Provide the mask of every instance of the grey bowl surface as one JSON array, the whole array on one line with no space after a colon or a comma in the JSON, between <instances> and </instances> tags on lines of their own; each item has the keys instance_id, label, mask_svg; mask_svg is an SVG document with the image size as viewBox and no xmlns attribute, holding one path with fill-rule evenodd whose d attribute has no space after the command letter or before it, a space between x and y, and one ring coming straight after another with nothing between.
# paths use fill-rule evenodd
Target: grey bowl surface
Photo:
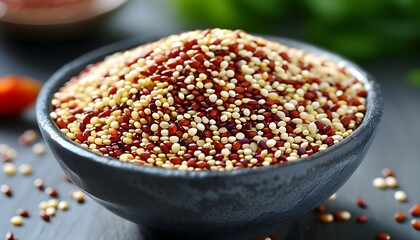
<instances>
[{"instance_id":1,"label":"grey bowl surface","mask_svg":"<svg viewBox=\"0 0 420 240\"><path fill-rule=\"evenodd\" d=\"M142 225L150 229L179 234L208 235L215 236L245 232L270 226L283 221L295 218L312 209L338 190L348 179L360 164L372 142L382 114L383 104L379 86L370 75L353 63L329 52L310 45L292 40L276 37L264 36L272 40L277 41L289 46L328 56L337 61L342 62L351 73L364 82L368 92L367 109L364 121L352 134L341 142L320 153L315 154L307 158L280 166L272 166L255 169L243 169L226 172L194 172L170 170L155 167L139 166L127 163L86 150L64 136L49 117L53 93L73 76L78 75L88 64L98 62L106 56L115 52L131 48L156 38L140 37L109 45L87 54L69 63L56 72L45 84L39 95L36 106L38 123L43 136L61 166L72 182L98 202L114 213L128 220Z\"/></svg>"}]
</instances>

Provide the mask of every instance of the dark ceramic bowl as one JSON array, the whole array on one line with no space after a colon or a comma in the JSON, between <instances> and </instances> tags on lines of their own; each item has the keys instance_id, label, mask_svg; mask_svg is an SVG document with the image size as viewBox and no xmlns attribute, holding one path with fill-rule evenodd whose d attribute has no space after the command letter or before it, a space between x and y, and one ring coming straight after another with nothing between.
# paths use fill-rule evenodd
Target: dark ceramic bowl
<instances>
[{"instance_id":1,"label":"dark ceramic bowl","mask_svg":"<svg viewBox=\"0 0 420 240\"><path fill-rule=\"evenodd\" d=\"M346 139L322 152L301 160L280 166L273 166L254 169L243 169L226 172L194 172L171 170L154 167L138 166L100 155L85 149L70 140L59 131L49 116L51 109L50 102L54 93L73 76L78 75L88 64L97 62L106 56L117 51L129 49L151 39L137 38L107 46L87 54L64 66L47 81L37 99L37 118L42 134L64 171L73 182L91 197L114 213L128 220L151 229L180 234L211 235L223 235L266 227L286 220L295 218L312 209L338 190L348 179L360 164L372 142L382 114L383 105L378 84L364 71L354 64L336 55L312 46L292 40L274 37L267 38L297 48L320 54L325 54L338 61L344 63L352 74L365 83L368 92L367 109L363 123Z\"/></svg>"}]
</instances>

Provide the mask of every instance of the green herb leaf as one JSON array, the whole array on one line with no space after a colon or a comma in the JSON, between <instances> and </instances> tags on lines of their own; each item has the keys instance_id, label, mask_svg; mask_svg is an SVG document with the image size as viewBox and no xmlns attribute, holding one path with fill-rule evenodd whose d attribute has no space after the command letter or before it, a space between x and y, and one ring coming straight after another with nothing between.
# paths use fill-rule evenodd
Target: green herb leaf
<instances>
[{"instance_id":1,"label":"green herb leaf","mask_svg":"<svg viewBox=\"0 0 420 240\"><path fill-rule=\"evenodd\" d=\"M412 87L420 88L420 69L413 69L408 72L407 79L408 84Z\"/></svg>"}]
</instances>

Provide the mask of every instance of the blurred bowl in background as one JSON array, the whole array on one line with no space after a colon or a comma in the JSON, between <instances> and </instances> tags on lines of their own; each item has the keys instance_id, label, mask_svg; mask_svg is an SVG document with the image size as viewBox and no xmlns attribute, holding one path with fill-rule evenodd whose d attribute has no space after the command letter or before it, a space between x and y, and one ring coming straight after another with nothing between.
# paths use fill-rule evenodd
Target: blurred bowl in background
<instances>
[{"instance_id":1,"label":"blurred bowl in background","mask_svg":"<svg viewBox=\"0 0 420 240\"><path fill-rule=\"evenodd\" d=\"M23 40L57 40L66 39L81 35L96 27L106 18L125 4L128 0L0 0L0 26L2 31L6 36Z\"/></svg>"}]
</instances>

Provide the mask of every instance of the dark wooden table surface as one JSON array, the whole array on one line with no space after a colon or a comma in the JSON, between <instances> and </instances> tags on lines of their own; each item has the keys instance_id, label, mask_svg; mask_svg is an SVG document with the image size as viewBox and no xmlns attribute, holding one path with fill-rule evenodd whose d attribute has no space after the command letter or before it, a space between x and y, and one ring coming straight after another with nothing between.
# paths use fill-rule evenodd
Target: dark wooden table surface
<instances>
[{"instance_id":1,"label":"dark wooden table surface","mask_svg":"<svg viewBox=\"0 0 420 240\"><path fill-rule=\"evenodd\" d=\"M280 225L275 235L282 239L311 239L316 240L343 239L375 239L375 234L379 232L391 233L392 239L411 240L420 239L420 232L413 229L410 225L409 220L404 223L397 223L393 218L395 211L404 211L408 215L408 209L415 203L420 203L420 106L420 88L413 88L406 84L405 77L408 70L418 66L418 61L401 59L384 59L380 61L362 63L363 67L369 71L381 83L385 102L385 110L381 126L374 143L363 163L351 178L337 194L337 200L327 202L327 208L332 211L347 210L352 213L351 221L328 224L319 223L315 213L309 213L297 219ZM9 231L13 231L18 239L66 240L75 239L154 239L142 233L138 226L112 214L88 197L85 203L79 204L69 197L69 191L75 187L63 179L63 174L59 166L49 151L43 156L36 156L29 147L23 147L18 144L17 138L25 129L37 129L33 108L20 118L0 120L0 143L6 143L18 149L18 155L15 161L16 165L27 163L33 166L33 175L25 176L18 173L12 177L0 172L0 184L8 184L15 190L12 197L0 196L0 240ZM17 42L0 37L0 76L11 73L31 76L45 81L57 68L74 58L107 43L137 35L174 33L183 30L182 26L170 17L167 1L147 1L133 1L113 17L104 27L83 40L51 44ZM48 223L41 220L38 214L38 202L49 199L46 194L33 187L33 180L37 177L44 179L46 185L59 189L59 199L67 200L71 205L67 212L58 211L56 216ZM399 188L407 193L409 198L406 203L399 203L393 199L394 190L377 190L372 185L372 180L380 174L383 167L392 167L399 181ZM19 207L28 209L31 215L20 227L12 226L9 221ZM368 205L367 209L361 209L355 205L356 197L363 197ZM365 225L357 224L355 218L361 214L367 215L370 219Z\"/></svg>"}]
</instances>

